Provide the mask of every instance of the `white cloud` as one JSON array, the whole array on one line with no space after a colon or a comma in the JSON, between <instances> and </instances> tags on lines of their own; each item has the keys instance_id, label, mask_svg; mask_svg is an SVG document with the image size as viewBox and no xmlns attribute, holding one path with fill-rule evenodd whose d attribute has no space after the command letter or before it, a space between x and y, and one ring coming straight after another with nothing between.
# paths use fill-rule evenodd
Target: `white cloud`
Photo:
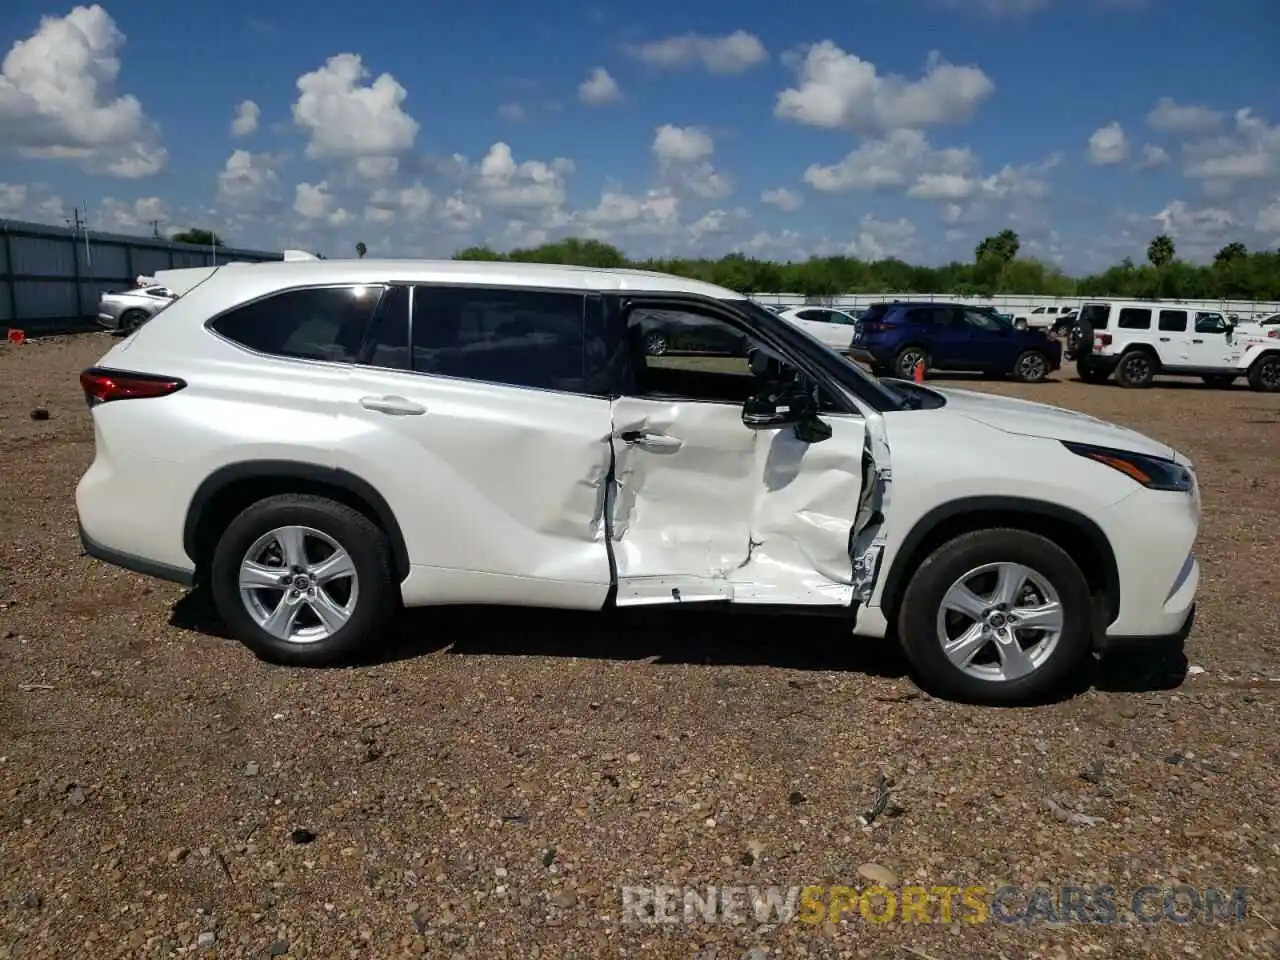
<instances>
[{"instance_id":1,"label":"white cloud","mask_svg":"<svg viewBox=\"0 0 1280 960\"><path fill-rule=\"evenodd\" d=\"M324 221L335 226L340 226L351 219L351 215L338 204L330 189L328 182L323 180L317 184L303 183L296 184L293 210L309 221Z\"/></svg>"},{"instance_id":2,"label":"white cloud","mask_svg":"<svg viewBox=\"0 0 1280 960\"><path fill-rule=\"evenodd\" d=\"M1280 125L1272 126L1254 114L1250 108L1236 111L1234 134L1209 139L1188 144L1184 147L1185 175L1202 181L1210 192L1221 196L1247 183L1266 186L1280 177Z\"/></svg>"},{"instance_id":3,"label":"white cloud","mask_svg":"<svg viewBox=\"0 0 1280 960\"><path fill-rule=\"evenodd\" d=\"M110 197L104 198L93 212L93 220L98 230L109 232L137 232L145 228L147 233L160 228L165 235L174 232L170 208L164 200L153 196L130 201L123 201Z\"/></svg>"},{"instance_id":4,"label":"white cloud","mask_svg":"<svg viewBox=\"0 0 1280 960\"><path fill-rule=\"evenodd\" d=\"M675 185L706 199L720 199L731 193L733 188L731 179L716 170L709 160L715 149L714 139L705 131L695 127L682 127L666 124L656 128L652 148L663 176Z\"/></svg>"},{"instance_id":5,"label":"white cloud","mask_svg":"<svg viewBox=\"0 0 1280 960\"><path fill-rule=\"evenodd\" d=\"M995 17L1010 16L1018 16L1046 8L1049 4L1049 0L946 0L948 6L960 8L975 9L979 12Z\"/></svg>"},{"instance_id":6,"label":"white cloud","mask_svg":"<svg viewBox=\"0 0 1280 960\"><path fill-rule=\"evenodd\" d=\"M256 132L259 126L261 113L258 105L253 100L246 100L238 105L231 126L231 133L233 137L244 137Z\"/></svg>"},{"instance_id":7,"label":"white cloud","mask_svg":"<svg viewBox=\"0 0 1280 960\"><path fill-rule=\"evenodd\" d=\"M1179 255L1185 259L1204 260L1229 240L1236 238L1240 223L1228 210L1217 207L1194 208L1180 200L1175 200L1150 218L1159 223L1161 232L1167 233L1177 242Z\"/></svg>"},{"instance_id":8,"label":"white cloud","mask_svg":"<svg viewBox=\"0 0 1280 960\"><path fill-rule=\"evenodd\" d=\"M929 54L924 75L916 81L894 75L880 75L873 63L846 52L828 39L809 47L798 67L798 85L778 93L774 114L780 119L831 129L846 129L866 135L899 129L969 122L982 104L995 90L995 83L977 66L956 66L944 61L936 50Z\"/></svg>"},{"instance_id":9,"label":"white cloud","mask_svg":"<svg viewBox=\"0 0 1280 960\"><path fill-rule=\"evenodd\" d=\"M432 192L420 182L416 182L405 188L382 188L374 192L369 198L364 214L366 221L381 223L393 223L402 216L410 220L419 222L429 214L435 202L435 198Z\"/></svg>"},{"instance_id":10,"label":"white cloud","mask_svg":"<svg viewBox=\"0 0 1280 960\"><path fill-rule=\"evenodd\" d=\"M1089 161L1096 165L1113 165L1124 161L1128 155L1128 142L1121 124L1113 121L1093 132L1089 138L1087 153Z\"/></svg>"},{"instance_id":11,"label":"white cloud","mask_svg":"<svg viewBox=\"0 0 1280 960\"><path fill-rule=\"evenodd\" d=\"M1206 134L1215 131L1221 126L1224 116L1222 112L1203 105L1180 105L1170 97L1161 97L1146 117L1146 122L1153 129L1166 133Z\"/></svg>"},{"instance_id":12,"label":"white cloud","mask_svg":"<svg viewBox=\"0 0 1280 960\"><path fill-rule=\"evenodd\" d=\"M25 184L12 184L0 182L0 214L12 217L23 211L27 203L28 189Z\"/></svg>"},{"instance_id":13,"label":"white cloud","mask_svg":"<svg viewBox=\"0 0 1280 960\"><path fill-rule=\"evenodd\" d=\"M504 119L512 121L522 121L528 119L528 114L526 109L522 103L515 101L510 101L499 106L498 111L499 115Z\"/></svg>"},{"instance_id":14,"label":"white cloud","mask_svg":"<svg viewBox=\"0 0 1280 960\"><path fill-rule=\"evenodd\" d=\"M1280 196L1277 196L1271 203L1259 210L1255 224L1255 229L1260 233L1280 237Z\"/></svg>"},{"instance_id":15,"label":"white cloud","mask_svg":"<svg viewBox=\"0 0 1280 960\"><path fill-rule=\"evenodd\" d=\"M1145 144L1142 149L1138 169L1143 170L1155 169L1167 165L1170 159L1169 155L1165 149L1157 145Z\"/></svg>"},{"instance_id":16,"label":"white cloud","mask_svg":"<svg viewBox=\"0 0 1280 960\"><path fill-rule=\"evenodd\" d=\"M686 68L697 65L714 74L727 75L740 74L766 61L769 55L759 38L742 30L723 36L706 36L692 33L644 43L632 51L643 61L654 67L670 69Z\"/></svg>"},{"instance_id":17,"label":"white cloud","mask_svg":"<svg viewBox=\"0 0 1280 960\"><path fill-rule=\"evenodd\" d=\"M678 228L681 205L678 197L669 188L655 188L638 197L615 187L608 187L602 192L598 205L575 215L575 221L586 227L589 235L606 238L615 232L634 234L656 234L671 233Z\"/></svg>"},{"instance_id":18,"label":"white cloud","mask_svg":"<svg viewBox=\"0 0 1280 960\"><path fill-rule=\"evenodd\" d=\"M313 159L356 159L358 171L366 176L379 177L395 171L390 160L412 149L419 127L419 123L401 108L408 94L390 73L383 73L369 84L364 83L370 75L358 54L344 53L329 58L321 68L299 77L297 84L300 96L291 109L295 123L308 137L306 155Z\"/></svg>"},{"instance_id":19,"label":"white cloud","mask_svg":"<svg viewBox=\"0 0 1280 960\"><path fill-rule=\"evenodd\" d=\"M711 136L701 129L693 127L682 127L667 124L657 127L651 149L661 162L692 162L709 158L714 151L714 142Z\"/></svg>"},{"instance_id":20,"label":"white cloud","mask_svg":"<svg viewBox=\"0 0 1280 960\"><path fill-rule=\"evenodd\" d=\"M578 99L583 103L589 105L603 105L620 101L623 95L617 83L604 67L596 67L591 72L578 86Z\"/></svg>"},{"instance_id":21,"label":"white cloud","mask_svg":"<svg viewBox=\"0 0 1280 960\"><path fill-rule=\"evenodd\" d=\"M892 258L909 258L918 251L917 227L911 221L905 218L886 220L867 214L862 217L857 236L845 245L843 252L849 256L871 261Z\"/></svg>"},{"instance_id":22,"label":"white cloud","mask_svg":"<svg viewBox=\"0 0 1280 960\"><path fill-rule=\"evenodd\" d=\"M925 135L917 130L894 130L882 139L866 140L835 165L811 165L803 175L804 181L816 189L826 192L842 192L852 190L872 190L917 187L926 195L935 194L943 182L935 178L946 175L969 175L977 163L972 151L960 148L932 149Z\"/></svg>"},{"instance_id":23,"label":"white cloud","mask_svg":"<svg viewBox=\"0 0 1280 960\"><path fill-rule=\"evenodd\" d=\"M32 36L14 44L0 66L0 149L11 148L26 156L44 159L68 158L78 161L85 169L131 180L152 175L165 168L169 156L161 143L159 127L148 117L135 96L114 94L121 66L119 53L125 42L125 36L101 5L77 6L66 17L44 16Z\"/></svg>"},{"instance_id":24,"label":"white cloud","mask_svg":"<svg viewBox=\"0 0 1280 960\"><path fill-rule=\"evenodd\" d=\"M261 204L278 186L278 178L275 170L276 160L267 154L253 154L247 151L238 149L231 154L218 176L217 187L218 202L229 206L246 208Z\"/></svg>"},{"instance_id":25,"label":"white cloud","mask_svg":"<svg viewBox=\"0 0 1280 960\"><path fill-rule=\"evenodd\" d=\"M803 203L803 197L799 194L784 187L763 190L760 198L763 203L773 206L782 211L789 212L797 210Z\"/></svg>"},{"instance_id":26,"label":"white cloud","mask_svg":"<svg viewBox=\"0 0 1280 960\"><path fill-rule=\"evenodd\" d=\"M478 195L484 206L504 209L557 208L564 203L566 195L565 177L574 170L574 162L565 158L556 158L549 163L533 160L517 163L509 146L502 141L492 145L475 170Z\"/></svg>"}]
</instances>

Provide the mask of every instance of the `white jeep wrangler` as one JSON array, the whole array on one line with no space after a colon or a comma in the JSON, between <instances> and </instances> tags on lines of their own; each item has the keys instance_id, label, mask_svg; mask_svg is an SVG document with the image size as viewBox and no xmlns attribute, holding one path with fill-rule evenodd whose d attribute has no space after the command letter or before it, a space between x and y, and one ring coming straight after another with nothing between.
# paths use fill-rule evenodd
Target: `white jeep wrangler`
<instances>
[{"instance_id":1,"label":"white jeep wrangler","mask_svg":"<svg viewBox=\"0 0 1280 960\"><path fill-rule=\"evenodd\" d=\"M1227 386L1240 376L1247 377L1251 389L1269 392L1280 391L1280 341L1237 328L1220 313L1193 310L1177 304L1146 301L1102 303L1084 302L1068 342L1068 359L1074 359L1082 381L1102 384L1114 373L1120 386L1134 388L1149 387L1156 375L1199 376L1210 386Z\"/></svg>"}]
</instances>

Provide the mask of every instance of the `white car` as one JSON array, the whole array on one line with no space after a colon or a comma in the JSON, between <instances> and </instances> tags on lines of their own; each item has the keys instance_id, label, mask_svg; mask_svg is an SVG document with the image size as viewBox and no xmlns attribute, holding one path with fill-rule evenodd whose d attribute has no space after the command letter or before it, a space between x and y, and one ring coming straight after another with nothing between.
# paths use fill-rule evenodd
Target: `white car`
<instances>
[{"instance_id":1,"label":"white car","mask_svg":"<svg viewBox=\"0 0 1280 960\"><path fill-rule=\"evenodd\" d=\"M101 326L124 333L131 333L170 305L177 296L165 286L152 284L125 291L102 293L99 300L98 321Z\"/></svg>"},{"instance_id":2,"label":"white car","mask_svg":"<svg viewBox=\"0 0 1280 960\"><path fill-rule=\"evenodd\" d=\"M482 603L561 608L719 603L812 609L844 617L856 634L898 638L926 683L945 694L994 704L1038 699L1074 675L1091 652L1132 637L1185 637L1192 621L1200 568L1192 553L1200 518L1199 490L1190 460L1158 440L1074 412L1007 398L876 378L731 289L657 273L514 263L334 260L243 265L218 269L80 376L95 428L95 458L75 490L82 541L88 555L181 584L207 584L229 631L264 659L300 665L330 665L381 643L390 618L403 606ZM645 333L667 313L721 327L747 349L715 357L651 355Z\"/></svg>"},{"instance_id":3,"label":"white car","mask_svg":"<svg viewBox=\"0 0 1280 960\"><path fill-rule=\"evenodd\" d=\"M1280 391L1280 343L1255 328L1238 329L1220 313L1190 310L1175 302L1134 301L1083 304L1071 340L1071 351L1082 381L1102 384L1113 375L1123 388L1149 388L1156 375L1200 377L1207 385L1226 387L1243 375L1253 390L1268 392Z\"/></svg>"},{"instance_id":4,"label":"white car","mask_svg":"<svg viewBox=\"0 0 1280 960\"><path fill-rule=\"evenodd\" d=\"M840 352L848 351L851 347L856 319L846 312L830 308L807 306L798 306L784 309L778 312L778 316L804 330L828 346Z\"/></svg>"}]
</instances>

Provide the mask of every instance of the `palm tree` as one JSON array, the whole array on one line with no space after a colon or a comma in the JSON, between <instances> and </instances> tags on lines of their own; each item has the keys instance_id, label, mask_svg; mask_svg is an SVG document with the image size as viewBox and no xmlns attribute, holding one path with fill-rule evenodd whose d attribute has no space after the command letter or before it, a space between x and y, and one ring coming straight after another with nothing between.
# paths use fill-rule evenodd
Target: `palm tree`
<instances>
[{"instance_id":1,"label":"palm tree","mask_svg":"<svg viewBox=\"0 0 1280 960\"><path fill-rule=\"evenodd\" d=\"M1237 240L1226 245L1218 251L1214 258L1214 265L1220 267L1227 266L1236 260L1246 258L1248 254L1247 246Z\"/></svg>"},{"instance_id":2,"label":"palm tree","mask_svg":"<svg viewBox=\"0 0 1280 960\"><path fill-rule=\"evenodd\" d=\"M355 248L358 258L364 258L367 253L367 245L362 241L356 242Z\"/></svg>"},{"instance_id":3,"label":"palm tree","mask_svg":"<svg viewBox=\"0 0 1280 960\"><path fill-rule=\"evenodd\" d=\"M1153 239L1149 245L1147 253L1148 259L1152 265L1158 268L1164 267L1174 259L1175 253L1175 244L1169 235L1162 233Z\"/></svg>"}]
</instances>

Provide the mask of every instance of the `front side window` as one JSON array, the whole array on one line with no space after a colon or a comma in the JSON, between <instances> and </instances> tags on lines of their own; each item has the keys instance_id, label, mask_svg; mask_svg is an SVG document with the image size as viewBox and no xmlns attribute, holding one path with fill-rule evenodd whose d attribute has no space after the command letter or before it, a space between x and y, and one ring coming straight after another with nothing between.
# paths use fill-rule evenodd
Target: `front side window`
<instances>
[{"instance_id":1,"label":"front side window","mask_svg":"<svg viewBox=\"0 0 1280 960\"><path fill-rule=\"evenodd\" d=\"M992 332L1007 329L1007 325L989 313L969 309L963 311L963 319L968 326L981 330Z\"/></svg>"},{"instance_id":2,"label":"front side window","mask_svg":"<svg viewBox=\"0 0 1280 960\"><path fill-rule=\"evenodd\" d=\"M421 286L414 288L411 328L412 368L417 372L525 387L581 392L584 384L584 294L553 291Z\"/></svg>"},{"instance_id":3,"label":"front side window","mask_svg":"<svg viewBox=\"0 0 1280 960\"><path fill-rule=\"evenodd\" d=\"M341 285L290 290L267 296L227 312L210 323L210 328L223 337L256 352L297 359L359 363L367 331L385 291L385 287L373 285Z\"/></svg>"},{"instance_id":4,"label":"front side window","mask_svg":"<svg viewBox=\"0 0 1280 960\"><path fill-rule=\"evenodd\" d=\"M1195 321L1195 333L1213 334L1226 332L1227 327L1226 321L1219 313L1197 313Z\"/></svg>"}]
</instances>

